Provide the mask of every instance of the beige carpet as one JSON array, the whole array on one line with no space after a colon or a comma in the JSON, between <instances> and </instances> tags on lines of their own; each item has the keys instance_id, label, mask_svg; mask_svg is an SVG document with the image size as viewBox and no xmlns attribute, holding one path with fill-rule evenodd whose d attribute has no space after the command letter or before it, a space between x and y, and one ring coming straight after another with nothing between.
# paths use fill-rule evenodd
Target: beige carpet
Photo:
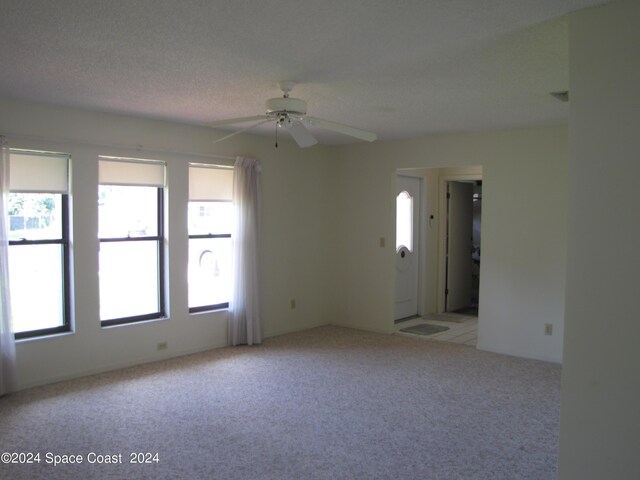
<instances>
[{"instance_id":1,"label":"beige carpet","mask_svg":"<svg viewBox=\"0 0 640 480\"><path fill-rule=\"evenodd\" d=\"M40 452L40 463L26 465L0 464L1 479L100 479L104 478L195 479L520 479L555 479L559 413L560 366L482 352L466 346L351 330L337 327L323 327L269 339L262 346L228 348L28 390L0 399L0 452ZM129 464L131 452L157 453L157 463ZM81 455L82 464L52 466L53 455ZM88 461L102 458L90 454L122 456L122 464L93 464Z\"/></svg>"}]
</instances>

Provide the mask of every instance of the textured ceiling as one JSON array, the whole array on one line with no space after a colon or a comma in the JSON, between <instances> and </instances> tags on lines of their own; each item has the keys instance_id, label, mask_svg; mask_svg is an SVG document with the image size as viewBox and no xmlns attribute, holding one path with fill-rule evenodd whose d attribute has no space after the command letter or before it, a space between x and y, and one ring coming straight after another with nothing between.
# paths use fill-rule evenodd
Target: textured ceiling
<instances>
[{"instance_id":1,"label":"textured ceiling","mask_svg":"<svg viewBox=\"0 0 640 480\"><path fill-rule=\"evenodd\" d=\"M232 117L263 114L265 99L280 95L277 84L281 79L298 81L292 95L308 101L308 114L376 132L381 139L409 138L437 132L470 131L562 123L567 120L568 106L549 96L549 92L568 89L568 32L562 14L605 2L601 0L96 0L1 0L0 11L0 95L71 106L129 114L195 124ZM323 143L352 142L351 138L312 130Z\"/></svg>"}]
</instances>

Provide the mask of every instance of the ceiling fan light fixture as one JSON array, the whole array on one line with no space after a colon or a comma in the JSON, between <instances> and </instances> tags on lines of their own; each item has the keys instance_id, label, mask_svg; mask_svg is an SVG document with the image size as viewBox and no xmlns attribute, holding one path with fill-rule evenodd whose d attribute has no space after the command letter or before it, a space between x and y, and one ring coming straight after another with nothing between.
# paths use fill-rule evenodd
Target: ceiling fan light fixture
<instances>
[{"instance_id":1,"label":"ceiling fan light fixture","mask_svg":"<svg viewBox=\"0 0 640 480\"><path fill-rule=\"evenodd\" d=\"M267 100L265 105L266 109L266 114L277 116L281 114L286 114L305 115L307 110L307 102L301 99L285 97L280 97L276 98L272 98Z\"/></svg>"}]
</instances>

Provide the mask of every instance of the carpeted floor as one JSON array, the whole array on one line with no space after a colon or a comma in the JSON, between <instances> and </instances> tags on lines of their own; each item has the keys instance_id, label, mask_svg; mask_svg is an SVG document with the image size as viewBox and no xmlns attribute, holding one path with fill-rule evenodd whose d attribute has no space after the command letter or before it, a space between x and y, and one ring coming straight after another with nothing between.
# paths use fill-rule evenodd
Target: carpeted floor
<instances>
[{"instance_id":1,"label":"carpeted floor","mask_svg":"<svg viewBox=\"0 0 640 480\"><path fill-rule=\"evenodd\" d=\"M95 479L108 478L165 479L465 479L521 479L542 480L555 478L558 435L560 374L558 365L482 352L467 346L332 327L323 327L269 339L261 346L227 348L23 391L0 399L0 452L39 452L41 462L27 465L0 464L0 477L10 479ZM83 463L52 465L53 455L79 455ZM130 464L131 454L149 453L150 464ZM89 463L101 459L119 460L122 454L122 464Z\"/></svg>"}]
</instances>

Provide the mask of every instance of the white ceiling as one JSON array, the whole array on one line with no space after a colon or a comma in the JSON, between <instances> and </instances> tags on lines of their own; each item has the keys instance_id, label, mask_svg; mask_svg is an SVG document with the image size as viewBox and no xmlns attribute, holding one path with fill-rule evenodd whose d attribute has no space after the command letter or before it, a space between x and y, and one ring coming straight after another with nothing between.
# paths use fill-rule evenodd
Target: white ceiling
<instances>
[{"instance_id":1,"label":"white ceiling","mask_svg":"<svg viewBox=\"0 0 640 480\"><path fill-rule=\"evenodd\" d=\"M578 9L606 2L602 0L115 0L1 0L0 5L0 95L51 103L198 124L220 119L264 113L264 100L281 95L276 84L282 80L298 81L292 95L308 101L308 114L376 132L382 140L408 138L439 132L469 131L565 123L569 106L549 96L549 92L568 89L568 30L562 15ZM312 130L324 144L352 142L351 138Z\"/></svg>"}]
</instances>

